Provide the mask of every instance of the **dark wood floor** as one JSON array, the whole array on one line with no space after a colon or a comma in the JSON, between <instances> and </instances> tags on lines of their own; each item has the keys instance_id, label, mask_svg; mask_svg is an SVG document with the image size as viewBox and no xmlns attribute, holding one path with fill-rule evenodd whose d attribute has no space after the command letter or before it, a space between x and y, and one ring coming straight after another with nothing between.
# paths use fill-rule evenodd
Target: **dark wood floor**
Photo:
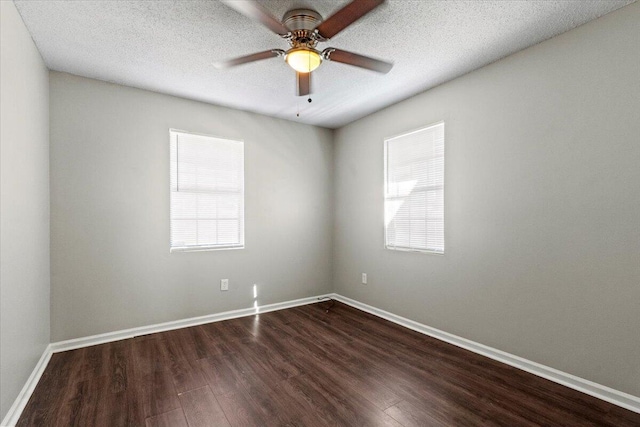
<instances>
[{"instance_id":1,"label":"dark wood floor","mask_svg":"<svg viewBox=\"0 0 640 427\"><path fill-rule=\"evenodd\" d=\"M230 425L257 426L277 425L306 426L340 425L347 426L473 426L477 425L530 426L536 425L607 426L640 426L640 415L615 406L511 367L412 331L339 303L327 314L324 309L329 302L167 332L61 353L54 354L19 422L18 426L226 426Z\"/></svg>"}]
</instances>

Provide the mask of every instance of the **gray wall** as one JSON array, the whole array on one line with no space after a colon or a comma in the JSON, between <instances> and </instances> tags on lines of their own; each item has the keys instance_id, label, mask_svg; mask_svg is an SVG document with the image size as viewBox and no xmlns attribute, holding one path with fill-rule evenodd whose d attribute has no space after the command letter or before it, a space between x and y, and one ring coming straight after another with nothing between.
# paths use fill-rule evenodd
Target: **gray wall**
<instances>
[{"instance_id":1,"label":"gray wall","mask_svg":"<svg viewBox=\"0 0 640 427\"><path fill-rule=\"evenodd\" d=\"M2 1L0 7L0 220L0 419L4 417L28 378L49 342L49 308L50 304L49 267L49 95L48 72L13 3Z\"/></svg>"},{"instance_id":2,"label":"gray wall","mask_svg":"<svg viewBox=\"0 0 640 427\"><path fill-rule=\"evenodd\" d=\"M257 284L260 305L331 292L332 166L333 158L332 131L328 130L65 74L52 72L50 76L51 119L51 236L52 342L66 339L254 306L253 285ZM169 254L169 128L245 140L245 249ZM230 278L230 291L220 292L220 278Z\"/></svg>"},{"instance_id":3,"label":"gray wall","mask_svg":"<svg viewBox=\"0 0 640 427\"><path fill-rule=\"evenodd\" d=\"M335 133L335 177L334 280L336 292L423 323L629 393L640 396L640 36L640 3L636 3L550 40L346 126ZM446 255L440 256L383 250L383 138L442 120L446 121ZM361 271L368 273L368 285L359 284Z\"/></svg>"}]
</instances>

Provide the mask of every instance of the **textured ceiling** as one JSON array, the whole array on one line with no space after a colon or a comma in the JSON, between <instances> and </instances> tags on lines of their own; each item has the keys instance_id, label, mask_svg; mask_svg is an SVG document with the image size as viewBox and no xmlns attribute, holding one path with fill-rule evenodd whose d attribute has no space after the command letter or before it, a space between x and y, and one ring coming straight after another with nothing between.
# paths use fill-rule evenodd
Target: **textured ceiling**
<instances>
[{"instance_id":1,"label":"textured ceiling","mask_svg":"<svg viewBox=\"0 0 640 427\"><path fill-rule=\"evenodd\" d=\"M319 45L320 49L331 46L391 61L395 64L390 73L383 75L338 63L326 62L312 74L313 103L309 104L305 97L295 97L295 74L280 57L219 71L212 65L214 61L274 48L287 49L287 43L261 25L251 21L218 1L16 1L16 6L50 69L203 101L331 128L339 127L375 111L580 25L632 2L628 0L586 1L428 1L390 0L328 42ZM327 18L348 1L314 0L275 0L262 2L278 19L292 8L309 6Z\"/></svg>"}]
</instances>

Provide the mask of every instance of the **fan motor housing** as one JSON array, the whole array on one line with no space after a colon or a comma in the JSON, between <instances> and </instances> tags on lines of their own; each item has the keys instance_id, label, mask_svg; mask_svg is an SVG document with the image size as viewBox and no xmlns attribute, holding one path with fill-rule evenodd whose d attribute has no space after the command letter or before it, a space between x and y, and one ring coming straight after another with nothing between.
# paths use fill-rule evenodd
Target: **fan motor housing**
<instances>
[{"instance_id":1,"label":"fan motor housing","mask_svg":"<svg viewBox=\"0 0 640 427\"><path fill-rule=\"evenodd\" d=\"M322 20L321 15L314 11L309 9L295 9L286 13L283 19L283 23L290 31L287 38L291 47L295 49L302 48L314 49L319 41L317 31L314 30Z\"/></svg>"},{"instance_id":2,"label":"fan motor housing","mask_svg":"<svg viewBox=\"0 0 640 427\"><path fill-rule=\"evenodd\" d=\"M322 21L321 15L315 11L308 9L295 9L286 13L283 18L283 23L287 28L293 32L300 30L313 31Z\"/></svg>"}]
</instances>

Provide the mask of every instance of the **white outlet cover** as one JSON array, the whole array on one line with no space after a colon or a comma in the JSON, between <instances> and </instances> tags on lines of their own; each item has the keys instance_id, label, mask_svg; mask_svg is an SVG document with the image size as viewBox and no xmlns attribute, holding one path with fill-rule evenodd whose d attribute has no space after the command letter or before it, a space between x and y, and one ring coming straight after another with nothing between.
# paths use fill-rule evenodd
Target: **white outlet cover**
<instances>
[{"instance_id":1,"label":"white outlet cover","mask_svg":"<svg viewBox=\"0 0 640 427\"><path fill-rule=\"evenodd\" d=\"M222 291L227 291L228 289L229 284L229 280L227 279L221 279L220 286Z\"/></svg>"},{"instance_id":2,"label":"white outlet cover","mask_svg":"<svg viewBox=\"0 0 640 427\"><path fill-rule=\"evenodd\" d=\"M367 284L367 275L366 273L362 273L362 284Z\"/></svg>"}]
</instances>

